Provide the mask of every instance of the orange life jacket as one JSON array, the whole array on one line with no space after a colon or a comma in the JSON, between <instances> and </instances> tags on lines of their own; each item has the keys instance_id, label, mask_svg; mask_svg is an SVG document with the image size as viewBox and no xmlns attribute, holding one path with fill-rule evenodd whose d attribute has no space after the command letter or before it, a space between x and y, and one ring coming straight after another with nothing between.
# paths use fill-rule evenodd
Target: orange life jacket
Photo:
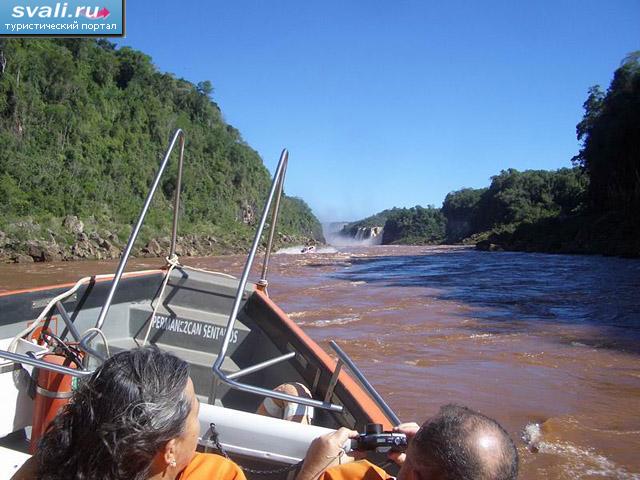
<instances>
[{"instance_id":1,"label":"orange life jacket","mask_svg":"<svg viewBox=\"0 0 640 480\"><path fill-rule=\"evenodd\" d=\"M387 480L395 478L388 474L381 468L365 460L360 460L328 468L319 478L319 480Z\"/></svg>"},{"instance_id":2,"label":"orange life jacket","mask_svg":"<svg viewBox=\"0 0 640 480\"><path fill-rule=\"evenodd\" d=\"M232 461L219 455L211 454L196 453L196 454L189 464L179 477L179 480L247 480L240 467Z\"/></svg>"}]
</instances>

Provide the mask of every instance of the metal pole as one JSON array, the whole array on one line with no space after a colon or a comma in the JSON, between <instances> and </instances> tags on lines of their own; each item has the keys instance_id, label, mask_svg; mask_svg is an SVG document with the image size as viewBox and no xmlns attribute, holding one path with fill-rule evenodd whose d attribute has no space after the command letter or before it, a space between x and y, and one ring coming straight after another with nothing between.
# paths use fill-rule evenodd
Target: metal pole
<instances>
[{"instance_id":1,"label":"metal pole","mask_svg":"<svg viewBox=\"0 0 640 480\"><path fill-rule=\"evenodd\" d=\"M273 211L269 232L268 242L264 260L260 282L259 283L263 284L266 290L267 282L267 273L269 264L270 256L272 250L274 237L276 230L278 215L279 215L280 205L284 182L284 178L286 174L286 170L288 163L288 153L286 149L284 149L281 154L280 161L284 161L284 167L281 178L279 179L277 192L276 195L276 202Z\"/></svg>"},{"instance_id":2,"label":"metal pole","mask_svg":"<svg viewBox=\"0 0 640 480\"><path fill-rule=\"evenodd\" d=\"M242 298L261 238L276 190L280 187L280 181L286 167L288 156L288 151L284 149L278 164L263 213L260 221L243 271L240 279L233 306L228 321L224 338L217 357L212 367L214 373L220 381L235 389L259 395L283 400L338 412L343 410L342 406L282 393L250 385L240 383L229 378L221 369L224 359L226 355Z\"/></svg>"},{"instance_id":3,"label":"metal pole","mask_svg":"<svg viewBox=\"0 0 640 480\"><path fill-rule=\"evenodd\" d=\"M121 258L108 294L105 302L100 311L94 328L101 329L104 323L107 314L120 281L133 247L154 195L157 189L161 177L165 169L176 142L179 137L183 138L180 146L184 147L184 133L181 129L177 129L174 134L156 175L151 188L145 200L143 208L133 229ZM80 348L101 359L103 358L94 350L90 347L90 343L97 333L93 331L83 337L79 344ZM174 217L174 226L178 220ZM88 357L84 358L88 363ZM181 149L181 160L183 152ZM178 170L181 172L181 165Z\"/></svg>"},{"instance_id":4,"label":"metal pole","mask_svg":"<svg viewBox=\"0 0 640 480\"><path fill-rule=\"evenodd\" d=\"M357 379L387 416L396 426L402 423L393 410L389 407L381 396L369 382L364 375L344 351L337 345L335 341L330 341L330 345L338 355L340 359L345 363Z\"/></svg>"},{"instance_id":5,"label":"metal pole","mask_svg":"<svg viewBox=\"0 0 640 480\"><path fill-rule=\"evenodd\" d=\"M330 380L324 399L325 402L329 402L330 400L336 385L343 365L343 360L339 359L336 365L333 373Z\"/></svg>"},{"instance_id":6,"label":"metal pole","mask_svg":"<svg viewBox=\"0 0 640 480\"><path fill-rule=\"evenodd\" d=\"M169 255L169 259L173 257L175 253L177 238L178 221L179 217L180 201L184 154L185 140L184 134L180 136L180 152L178 170L178 174L175 194L174 209L173 226L171 243Z\"/></svg>"},{"instance_id":7,"label":"metal pole","mask_svg":"<svg viewBox=\"0 0 640 480\"><path fill-rule=\"evenodd\" d=\"M295 352L290 352L280 356L254 365L238 371L234 373L227 376L227 378L231 379L235 379L256 372L273 365L289 359L296 356Z\"/></svg>"},{"instance_id":8,"label":"metal pole","mask_svg":"<svg viewBox=\"0 0 640 480\"><path fill-rule=\"evenodd\" d=\"M76 377L82 377L93 374L93 371L80 370L74 369L51 363L24 355L6 351L0 349L0 357L18 363L22 364L22 363L59 373Z\"/></svg>"},{"instance_id":9,"label":"metal pole","mask_svg":"<svg viewBox=\"0 0 640 480\"><path fill-rule=\"evenodd\" d=\"M71 333L71 335L75 341L80 341L80 334L76 328L73 322L70 318L64 306L61 301L57 301L55 305L63 320L66 325L66 327L62 334L60 338L64 339L66 335L67 331Z\"/></svg>"},{"instance_id":10,"label":"metal pole","mask_svg":"<svg viewBox=\"0 0 640 480\"><path fill-rule=\"evenodd\" d=\"M285 167L288 156L288 152L285 149L276 170L275 175L276 181L273 182L268 196L264 211L258 226L248 258L241 276L233 306L228 321L224 338L217 358L213 366L215 372L223 375L220 369L227 351L242 298L260 241L275 192L278 186L278 180Z\"/></svg>"},{"instance_id":11,"label":"metal pole","mask_svg":"<svg viewBox=\"0 0 640 480\"><path fill-rule=\"evenodd\" d=\"M167 150L151 188L147 196L141 213L133 229L125 249L122 255L106 300L99 314L95 327L99 329L102 327L125 268L135 241L136 240L162 175L167 164L178 137L184 135L183 131L178 129L175 133ZM90 339L95 336L95 332L92 332Z\"/></svg>"}]
</instances>

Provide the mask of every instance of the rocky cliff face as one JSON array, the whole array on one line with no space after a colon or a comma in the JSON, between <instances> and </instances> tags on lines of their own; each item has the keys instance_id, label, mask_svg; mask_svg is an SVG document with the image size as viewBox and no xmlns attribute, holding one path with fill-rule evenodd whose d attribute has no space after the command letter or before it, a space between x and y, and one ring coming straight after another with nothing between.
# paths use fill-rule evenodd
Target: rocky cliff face
<instances>
[{"instance_id":1,"label":"rocky cliff face","mask_svg":"<svg viewBox=\"0 0 640 480\"><path fill-rule=\"evenodd\" d=\"M119 236L113 232L86 227L84 222L74 215L63 218L61 231L48 230L31 221L23 221L12 225L12 232L0 231L0 262L23 263L93 259L102 260L119 258L126 244L128 234ZM176 252L177 256L202 256L244 253L248 251L249 240L231 235L223 238L209 234L188 234L177 237ZM133 257L162 257L168 255L170 247L170 236L154 236L146 241L138 241L132 252ZM276 242L280 245L314 244L316 239L303 235L294 235L278 232Z\"/></svg>"},{"instance_id":2,"label":"rocky cliff face","mask_svg":"<svg viewBox=\"0 0 640 480\"><path fill-rule=\"evenodd\" d=\"M85 224L77 216L69 215L62 220L62 231L54 231L50 229L43 231L41 227L29 220L22 221L12 225L13 233L0 232L0 261L21 263L83 259L105 259L118 258L120 251L120 241L114 233L105 230L100 232L92 231L88 233L85 229Z\"/></svg>"},{"instance_id":3,"label":"rocky cliff face","mask_svg":"<svg viewBox=\"0 0 640 480\"><path fill-rule=\"evenodd\" d=\"M446 229L446 237L447 241L451 243L455 243L459 242L468 237L474 233L469 219L461 218L457 218L452 216L447 218Z\"/></svg>"}]
</instances>

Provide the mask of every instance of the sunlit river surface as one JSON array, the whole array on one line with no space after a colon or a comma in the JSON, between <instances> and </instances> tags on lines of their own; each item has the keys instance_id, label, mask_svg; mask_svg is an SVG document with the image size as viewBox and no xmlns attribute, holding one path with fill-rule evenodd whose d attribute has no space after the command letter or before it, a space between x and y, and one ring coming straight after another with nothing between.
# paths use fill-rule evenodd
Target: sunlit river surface
<instances>
[{"instance_id":1,"label":"sunlit river surface","mask_svg":"<svg viewBox=\"0 0 640 480\"><path fill-rule=\"evenodd\" d=\"M459 247L370 247L333 250L303 255L281 254L274 256L270 270L269 295L313 338L328 349L328 341L334 338L355 361L402 419L423 421L442 405L451 402L467 405L499 420L517 441L521 458L521 479L619 478L640 480L640 261L606 257L481 252ZM0 266L0 291L71 281L84 274L114 271L114 262L65 263ZM240 275L244 259L239 256L183 259L186 264ZM159 265L157 260L133 260L130 268L146 268Z\"/></svg>"}]
</instances>

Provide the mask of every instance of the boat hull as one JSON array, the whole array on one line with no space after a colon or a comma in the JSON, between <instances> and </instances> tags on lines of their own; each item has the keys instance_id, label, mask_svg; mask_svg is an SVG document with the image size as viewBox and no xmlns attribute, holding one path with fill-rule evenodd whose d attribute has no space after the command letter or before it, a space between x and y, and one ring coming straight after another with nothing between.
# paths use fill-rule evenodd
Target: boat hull
<instances>
[{"instance_id":1,"label":"boat hull","mask_svg":"<svg viewBox=\"0 0 640 480\"><path fill-rule=\"evenodd\" d=\"M158 270L128 273L123 276L102 329L108 340L109 354L148 342L177 355L189 363L196 392L202 403L224 410L215 410L218 416L225 410L243 412L251 419L264 399L260 396L234 389L216 379L211 368L216 359L224 338L229 315L238 286L238 280L224 275L175 267L170 273L169 282L160 300L159 295L166 270ZM242 382L270 390L283 383L298 382L305 384L315 399L342 406L342 412L317 409L314 424L319 427L333 429L344 426L362 431L367 423L381 423L385 429L391 429L391 423L382 410L359 385L344 370L332 381L337 363L294 322L262 291L251 283L243 293L241 306L221 369L229 375L265 361L294 352L291 358L242 377ZM5 349L12 338L33 322L51 299L69 289L72 285L60 285L0 294L0 336ZM30 369L5 362L0 378L6 388L1 405L4 412L1 437L29 426L33 401L25 392L29 382L16 382L16 368L32 373ZM108 294L111 282L109 278L99 281L89 281L62 303L79 332L93 327ZM288 462L299 457L299 444L289 452L264 452L260 445L251 448L252 435L244 435L247 452L257 451L254 460L260 464L269 458L269 463ZM46 326L57 335L64 335L65 325L59 313L54 311L46 320ZM308 442L318 433L309 427L304 442ZM97 339L95 347L106 354L107 346ZM208 418L201 418L203 431L210 422ZM202 431L202 446L206 445L206 432Z\"/></svg>"}]
</instances>

